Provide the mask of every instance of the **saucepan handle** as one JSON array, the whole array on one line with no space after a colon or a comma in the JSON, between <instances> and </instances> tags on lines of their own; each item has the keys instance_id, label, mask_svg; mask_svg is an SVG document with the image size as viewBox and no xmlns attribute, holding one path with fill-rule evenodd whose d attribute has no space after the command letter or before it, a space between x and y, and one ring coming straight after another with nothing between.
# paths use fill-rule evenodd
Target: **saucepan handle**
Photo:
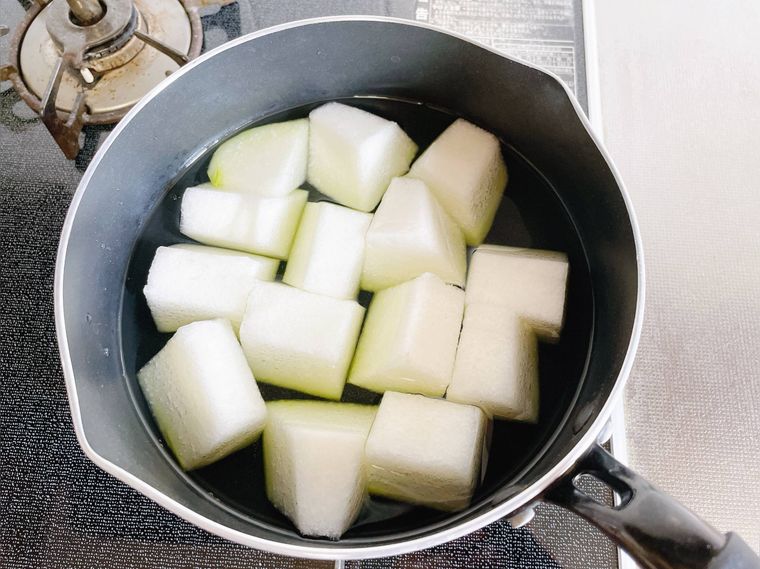
<instances>
[{"instance_id":1,"label":"saucepan handle","mask_svg":"<svg viewBox=\"0 0 760 569\"><path fill-rule=\"evenodd\" d=\"M545 498L583 517L601 529L631 555L643 567L649 569L760 569L760 559L738 535L730 533L723 535L678 502L655 488L639 475L618 461L599 445L594 445L588 454L576 465L575 469L550 490ZM619 505L612 507L598 502L576 486L576 477L587 473L605 483L617 493L620 499Z\"/></svg>"}]
</instances>

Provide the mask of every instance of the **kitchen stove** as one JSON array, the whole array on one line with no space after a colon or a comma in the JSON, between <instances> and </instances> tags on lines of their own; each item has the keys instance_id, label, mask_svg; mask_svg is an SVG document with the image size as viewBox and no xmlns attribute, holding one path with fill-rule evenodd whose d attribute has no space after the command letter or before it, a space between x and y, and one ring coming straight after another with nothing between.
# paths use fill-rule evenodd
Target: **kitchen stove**
<instances>
[{"instance_id":1,"label":"kitchen stove","mask_svg":"<svg viewBox=\"0 0 760 569\"><path fill-rule=\"evenodd\" d=\"M9 52L9 61L0 68L0 80L9 80L20 97L40 118L66 156L72 160L80 151L80 132L84 125L114 124L145 94L167 76L200 53L203 39L199 11L213 3L205 0L39 0L33 3L14 33Z\"/></svg>"},{"instance_id":2,"label":"kitchen stove","mask_svg":"<svg viewBox=\"0 0 760 569\"><path fill-rule=\"evenodd\" d=\"M118 82L143 56L155 62L156 77L178 68L179 61L138 39L113 38L115 50L85 49L80 66L64 68L55 105L58 120L69 121L80 91L86 93L81 131L76 137L76 159L67 161L39 116L51 76L62 54L41 16L51 4L21 0L0 0L0 24L10 29L0 40L0 62L13 64L3 68L0 90L0 296L3 309L0 321L0 375L6 388L0 407L0 560L14 567L184 568L205 566L239 568L267 567L330 568L334 564L279 557L226 542L182 521L103 472L82 455L74 435L58 357L52 313L52 276L60 228L72 195L86 167L113 123L131 106L130 97L108 99L103 80ZM136 9L149 4L151 14L140 13L147 33L190 59L237 36L291 20L343 14L366 14L414 19L445 27L551 69L572 86L584 104L586 79L580 0L297 0L241 0L219 8L199 2L171 0L181 17L168 26L178 35L170 36L162 20L150 27L160 6L169 6L168 0L134 0ZM502 520L468 536L433 549L399 557L345 563L350 568L519 567L533 569L617 569L617 549L592 526L558 507L542 504L520 520ZM36 18L41 29L36 44L40 57L28 67L18 63L25 33ZM86 68L100 82L86 83ZM30 77L35 70L39 77L35 88ZM72 9L66 0L54 0ZM141 50L128 60L137 45Z\"/></svg>"}]
</instances>

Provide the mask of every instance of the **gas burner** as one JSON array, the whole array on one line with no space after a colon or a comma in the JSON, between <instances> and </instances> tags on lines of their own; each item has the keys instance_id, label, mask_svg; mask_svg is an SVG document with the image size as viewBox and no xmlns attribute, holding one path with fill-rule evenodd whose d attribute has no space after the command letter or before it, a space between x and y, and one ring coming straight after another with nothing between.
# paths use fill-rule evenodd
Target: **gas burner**
<instances>
[{"instance_id":1,"label":"gas burner","mask_svg":"<svg viewBox=\"0 0 760 569\"><path fill-rule=\"evenodd\" d=\"M200 53L203 39L199 11L205 6L229 4L231 0L38 0L30 9L14 35L10 49L10 64L0 67L0 80L10 80L20 96L38 115L68 159L74 159L79 151L79 135L84 125L116 123L143 96L164 78Z\"/></svg>"}]
</instances>

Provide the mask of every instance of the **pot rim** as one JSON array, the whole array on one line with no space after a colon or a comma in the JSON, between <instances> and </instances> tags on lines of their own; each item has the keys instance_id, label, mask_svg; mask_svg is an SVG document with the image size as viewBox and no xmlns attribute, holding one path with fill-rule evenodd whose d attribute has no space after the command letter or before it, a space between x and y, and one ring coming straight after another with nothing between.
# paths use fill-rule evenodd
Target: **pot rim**
<instances>
[{"instance_id":1,"label":"pot rim","mask_svg":"<svg viewBox=\"0 0 760 569\"><path fill-rule=\"evenodd\" d=\"M79 443L86 456L102 469L188 522L231 541L272 553L295 557L324 560L347 560L393 556L433 547L471 533L499 519L524 509L537 501L552 484L572 469L575 464L598 439L622 394L633 364L643 325L645 290L645 272L641 234L629 195L614 164L575 97L557 75L518 58L507 56L477 41L430 24L396 18L373 16L335 16L306 19L277 25L235 38L195 59L168 77L140 100L117 125L99 149L84 174L72 199L63 227L57 254L54 282L55 321L57 338L74 428ZM250 535L227 527L195 512L98 454L87 441L78 400L75 375L68 347L63 301L63 281L67 248L77 210L95 170L114 140L140 110L169 85L194 68L226 50L270 34L293 28L331 22L378 22L417 27L448 35L535 70L548 76L562 87L582 124L610 169L624 201L632 231L636 253L638 286L633 329L621 370L605 403L586 433L564 457L542 477L524 490L490 510L464 522L428 535L394 543L374 546L328 547L290 544Z\"/></svg>"}]
</instances>

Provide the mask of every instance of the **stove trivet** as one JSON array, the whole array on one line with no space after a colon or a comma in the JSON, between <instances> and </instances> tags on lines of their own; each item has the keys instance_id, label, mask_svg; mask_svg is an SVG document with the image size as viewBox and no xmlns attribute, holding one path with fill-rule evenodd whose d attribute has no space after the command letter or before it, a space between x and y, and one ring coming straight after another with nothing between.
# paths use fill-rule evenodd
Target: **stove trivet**
<instances>
[{"instance_id":1,"label":"stove trivet","mask_svg":"<svg viewBox=\"0 0 760 569\"><path fill-rule=\"evenodd\" d=\"M10 48L10 62L0 67L0 80L10 80L21 98L37 113L67 158L72 159L78 154L80 133L84 125L116 123L144 95L164 78L201 53L203 38L199 12L207 6L228 4L235 0L36 0L15 32ZM7 33L8 28L0 27L0 35Z\"/></svg>"}]
</instances>

